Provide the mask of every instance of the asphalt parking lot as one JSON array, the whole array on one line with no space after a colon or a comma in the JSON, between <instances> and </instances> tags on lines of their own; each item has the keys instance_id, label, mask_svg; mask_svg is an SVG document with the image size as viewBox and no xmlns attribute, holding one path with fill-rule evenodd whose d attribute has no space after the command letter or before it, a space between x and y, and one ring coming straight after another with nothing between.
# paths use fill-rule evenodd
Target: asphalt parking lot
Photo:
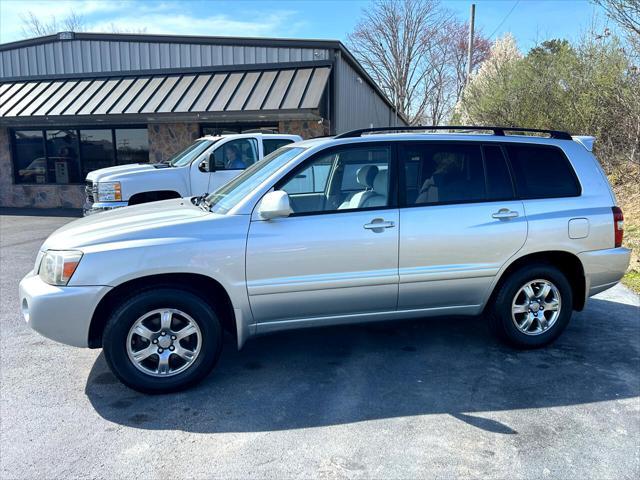
<instances>
[{"instance_id":1,"label":"asphalt parking lot","mask_svg":"<svg viewBox=\"0 0 640 480\"><path fill-rule=\"evenodd\" d=\"M490 477L495 478L638 478L640 471L640 299L621 285L590 300L584 312L574 314L570 327L554 345L542 350L521 352L502 346L491 337L480 319L447 318L289 332L251 340L240 353L229 338L219 366L201 385L187 392L165 396L145 396L122 386L108 370L100 350L76 349L47 340L26 327L18 310L17 282L32 267L38 247L51 232L71 218L0 215L1 241L0 310L0 465L3 478L330 478Z\"/></svg>"}]
</instances>

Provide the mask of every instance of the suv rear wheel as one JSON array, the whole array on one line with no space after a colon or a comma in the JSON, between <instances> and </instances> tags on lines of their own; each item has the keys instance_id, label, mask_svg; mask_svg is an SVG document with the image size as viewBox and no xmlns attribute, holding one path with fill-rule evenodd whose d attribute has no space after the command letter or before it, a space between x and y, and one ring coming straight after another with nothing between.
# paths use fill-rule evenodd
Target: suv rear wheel
<instances>
[{"instance_id":1,"label":"suv rear wheel","mask_svg":"<svg viewBox=\"0 0 640 480\"><path fill-rule=\"evenodd\" d=\"M222 331L218 317L211 307L201 298L192 292L170 288L159 288L141 292L126 300L115 310L108 321L103 334L103 347L107 363L118 378L129 387L147 393L162 393L184 389L198 382L208 374L218 360L222 346Z\"/></svg>"},{"instance_id":2,"label":"suv rear wheel","mask_svg":"<svg viewBox=\"0 0 640 480\"><path fill-rule=\"evenodd\" d=\"M490 327L500 338L517 347L524 348L542 347L554 341L566 327L571 317L573 308L572 289L564 273L555 267L544 264L534 264L522 268L512 273L501 285L490 308Z\"/></svg>"}]
</instances>

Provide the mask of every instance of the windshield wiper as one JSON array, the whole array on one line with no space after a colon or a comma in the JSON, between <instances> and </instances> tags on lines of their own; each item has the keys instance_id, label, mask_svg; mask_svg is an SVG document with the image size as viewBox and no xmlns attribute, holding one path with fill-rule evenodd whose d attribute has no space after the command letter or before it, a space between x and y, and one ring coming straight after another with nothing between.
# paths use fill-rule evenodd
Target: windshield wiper
<instances>
[{"instance_id":1,"label":"windshield wiper","mask_svg":"<svg viewBox=\"0 0 640 480\"><path fill-rule=\"evenodd\" d=\"M195 205L200 207L207 211L210 211L210 205L206 199L207 195L208 197L208 192L205 192L205 193L199 196L195 197L192 198L192 202Z\"/></svg>"}]
</instances>

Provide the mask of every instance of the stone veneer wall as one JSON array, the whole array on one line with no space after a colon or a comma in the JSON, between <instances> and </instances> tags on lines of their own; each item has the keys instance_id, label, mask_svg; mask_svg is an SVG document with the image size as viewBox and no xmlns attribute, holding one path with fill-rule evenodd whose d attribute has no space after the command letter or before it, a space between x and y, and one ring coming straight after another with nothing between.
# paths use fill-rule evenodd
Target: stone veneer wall
<instances>
[{"instance_id":1,"label":"stone veneer wall","mask_svg":"<svg viewBox=\"0 0 640 480\"><path fill-rule=\"evenodd\" d=\"M195 140L201 135L198 123L172 123L170 124L148 124L149 149L150 148L149 156L152 163L160 162L169 158L176 153L190 145Z\"/></svg>"},{"instance_id":2,"label":"stone veneer wall","mask_svg":"<svg viewBox=\"0 0 640 480\"><path fill-rule=\"evenodd\" d=\"M0 207L25 207L48 208L81 208L84 202L84 185L14 185L13 180L13 169L10 152L10 141L8 129L0 127Z\"/></svg>"},{"instance_id":3,"label":"stone veneer wall","mask_svg":"<svg viewBox=\"0 0 640 480\"><path fill-rule=\"evenodd\" d=\"M303 137L303 139L307 139L317 137L330 135L330 125L328 120L322 120L320 124L319 122L314 120L285 120L279 122L279 133L288 134L297 134Z\"/></svg>"}]
</instances>

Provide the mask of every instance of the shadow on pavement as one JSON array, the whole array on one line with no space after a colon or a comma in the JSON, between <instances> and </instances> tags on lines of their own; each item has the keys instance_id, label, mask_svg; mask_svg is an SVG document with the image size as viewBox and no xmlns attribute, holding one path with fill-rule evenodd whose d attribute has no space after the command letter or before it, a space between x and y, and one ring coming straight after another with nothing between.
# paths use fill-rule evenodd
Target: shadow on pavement
<instances>
[{"instance_id":1,"label":"shadow on pavement","mask_svg":"<svg viewBox=\"0 0 640 480\"><path fill-rule=\"evenodd\" d=\"M102 353L96 361L87 382L86 393L97 412L111 422L144 429L180 430L203 433L268 431L315 427L405 416L447 413L473 426L494 433L517 434L511 427L483 417L481 412L565 406L634 397L640 394L638 307L593 298L584 312L576 313L568 329L553 346L533 351L517 351L497 343L488 332L481 318L447 318L294 331L253 339L238 353L228 338L220 363L204 382L189 391L163 396L148 396L137 393L120 384L107 368Z\"/></svg>"}]
</instances>

